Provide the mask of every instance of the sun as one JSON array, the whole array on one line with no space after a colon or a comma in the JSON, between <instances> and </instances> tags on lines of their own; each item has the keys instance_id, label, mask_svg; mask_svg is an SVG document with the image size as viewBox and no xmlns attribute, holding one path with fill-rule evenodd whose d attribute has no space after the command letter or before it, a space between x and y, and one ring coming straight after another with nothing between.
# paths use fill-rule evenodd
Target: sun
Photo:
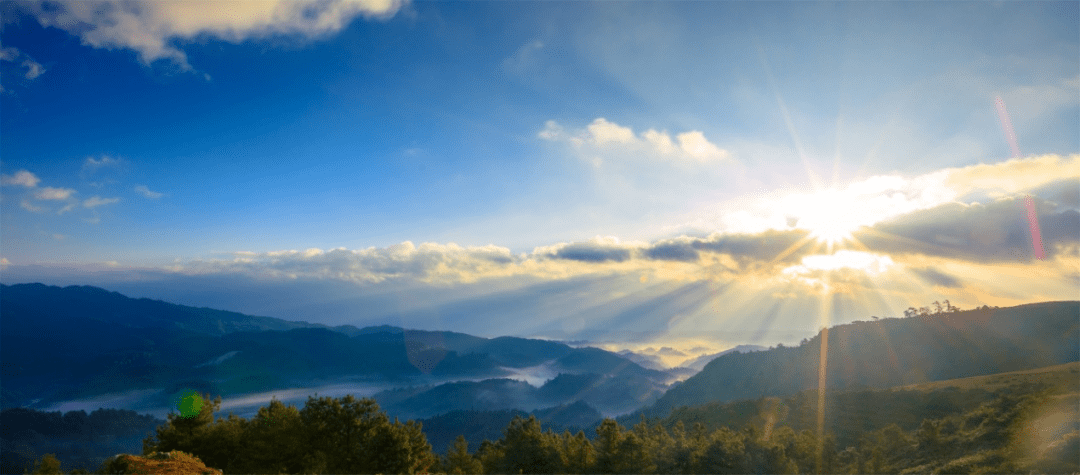
<instances>
[{"instance_id":1,"label":"sun","mask_svg":"<svg viewBox=\"0 0 1080 475\"><path fill-rule=\"evenodd\" d=\"M852 239L852 233L866 222L855 197L850 194L833 189L827 189L812 194L792 195L787 201L785 211L796 218L794 227L808 231L811 237L824 244L831 246L845 242Z\"/></svg>"}]
</instances>

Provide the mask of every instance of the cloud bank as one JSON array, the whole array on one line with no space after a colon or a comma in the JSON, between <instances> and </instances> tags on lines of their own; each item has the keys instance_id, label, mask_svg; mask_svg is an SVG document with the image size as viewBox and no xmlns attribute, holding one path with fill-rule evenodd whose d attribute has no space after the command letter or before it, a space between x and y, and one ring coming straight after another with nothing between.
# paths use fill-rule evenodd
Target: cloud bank
<instances>
[{"instance_id":1,"label":"cloud bank","mask_svg":"<svg viewBox=\"0 0 1080 475\"><path fill-rule=\"evenodd\" d=\"M493 336L500 334L617 341L646 340L661 335L691 339L708 333L711 342L770 343L802 331L813 332L823 323L847 321L873 315L900 316L905 308L947 298L960 307L1018 304L1031 301L1074 298L1080 265L1080 215L1075 159L1053 156L941 171L921 177L875 176L838 190L854 209L877 210L877 218L853 230L850 239L829 245L801 226L804 216L784 220L786 199L763 195L757 205L773 204L780 219L757 231L684 234L650 240L624 241L611 236L551 244L520 253L492 244L481 246L406 242L384 247L232 252L217 258L183 261L164 268L138 269L114 265L82 266L82 271L61 266L6 264L4 278L59 282L83 271L97 283L157 298L287 318L360 325L388 323L423 328L442 328ZM7 190L40 191L34 174L21 171L2 177ZM1026 204L1029 195L1038 219L1045 255L1039 260L1033 251ZM1017 173L1018 168L1050 169L1017 181L1025 185L1006 189L994 176ZM116 200L93 195L82 206L103 206ZM981 202L964 202L949 198L974 193L988 196ZM983 177L980 186L954 179L963 175ZM1000 197L988 198L990 188L999 189ZM753 214L753 210L730 209L726 212Z\"/></svg>"}]
</instances>

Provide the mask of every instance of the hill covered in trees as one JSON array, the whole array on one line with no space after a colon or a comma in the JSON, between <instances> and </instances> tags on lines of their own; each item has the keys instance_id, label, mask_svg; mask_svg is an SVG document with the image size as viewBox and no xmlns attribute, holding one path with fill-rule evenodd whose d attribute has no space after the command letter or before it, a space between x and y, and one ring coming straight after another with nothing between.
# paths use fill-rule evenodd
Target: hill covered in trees
<instances>
[{"instance_id":1,"label":"hill covered in trees","mask_svg":"<svg viewBox=\"0 0 1080 475\"><path fill-rule=\"evenodd\" d=\"M823 354L825 354L825 388L879 388L1044 367L1080 360L1080 301L1035 303L1008 308L990 308L925 314L908 318L891 318L840 325L827 329L796 347L780 347L765 351L723 355L710 362L702 371L666 392L656 403L641 412L651 417L663 417L676 407L772 396L786 396L810 389L818 389Z\"/></svg>"},{"instance_id":2,"label":"hill covered in trees","mask_svg":"<svg viewBox=\"0 0 1080 475\"><path fill-rule=\"evenodd\" d=\"M43 412L22 408L11 408L0 411L0 474L21 473L27 465L51 452L65 462L68 469L80 468L91 470L98 467L111 455L139 450L143 439L152 434L164 421L148 415L141 415L131 410L109 409L98 409L88 414L84 411L54 412Z\"/></svg>"},{"instance_id":3,"label":"hill covered in trees","mask_svg":"<svg viewBox=\"0 0 1080 475\"><path fill-rule=\"evenodd\" d=\"M0 356L3 360L0 407L45 407L68 400L89 399L105 394L146 391L130 408L148 411L169 406L177 392L186 388L227 396L336 383L360 383L374 387L417 386L415 397L399 406L386 405L406 417L425 417L450 410L477 408L464 403L445 407L447 401L465 401L473 388L469 385L428 386L446 381L500 378L543 365L547 371L572 375L588 374L603 381L602 387L578 398L543 391L535 402L517 397L510 387L496 397L510 405L482 406L477 409L521 408L529 410L586 400L594 407L609 413L630 411L660 396L673 375L642 367L618 355L596 348L574 348L559 342L511 337L485 338L453 332L409 330L388 326L357 328L350 326L331 327L133 298L93 287L56 287L39 284L23 284L0 287L0 310L5 322L0 328ZM434 391L438 398L420 396L422 391ZM607 396L617 391L618 399Z\"/></svg>"},{"instance_id":4,"label":"hill covered in trees","mask_svg":"<svg viewBox=\"0 0 1080 475\"><path fill-rule=\"evenodd\" d=\"M1071 473L1080 470L1080 424L1078 418L1080 364L1075 363L1024 373L1006 373L976 381L964 380L876 390L826 392L826 424L819 428L815 423L816 402L801 394L786 398L772 398L681 408L662 420L641 420L631 428L607 418L588 437L584 431L547 431L535 416L514 415L496 438L472 442L460 435L442 455L433 453L418 423L390 421L372 399L311 397L302 410L275 401L261 409L255 418L214 417L221 400L210 401L192 418L171 415L144 444L144 454L180 451L192 454L208 467L228 473L599 473ZM101 466L106 469L125 457L115 457Z\"/></svg>"}]
</instances>

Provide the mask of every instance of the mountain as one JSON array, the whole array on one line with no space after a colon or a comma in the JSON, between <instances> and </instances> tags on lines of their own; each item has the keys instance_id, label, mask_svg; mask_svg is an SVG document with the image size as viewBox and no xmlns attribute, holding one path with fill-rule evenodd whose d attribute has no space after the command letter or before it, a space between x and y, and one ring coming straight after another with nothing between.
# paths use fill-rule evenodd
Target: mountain
<instances>
[{"instance_id":1,"label":"mountain","mask_svg":"<svg viewBox=\"0 0 1080 475\"><path fill-rule=\"evenodd\" d=\"M699 372L711 361L721 356L732 353L746 353L766 350L769 348L759 345L738 345L736 347L717 353L703 355L683 363L681 367L689 368Z\"/></svg>"},{"instance_id":2,"label":"mountain","mask_svg":"<svg viewBox=\"0 0 1080 475\"><path fill-rule=\"evenodd\" d=\"M638 404L630 408L601 403L598 407L626 412L658 397L670 375L643 367L612 353L593 348L573 348L560 342L512 337L484 338L455 332L412 330L389 326L358 328L347 325L333 327L127 297L117 293L89 286L54 287L40 284L0 285L0 342L2 407L46 407L57 402L124 394L138 400L130 408L146 410L171 406L176 393L186 388L225 397L267 391L357 381L372 386L405 386L458 380L481 381L539 369L552 373L596 373L604 378L606 387L632 391L625 400ZM403 412L431 415L434 410L467 408L473 383L447 386L401 407ZM540 392L524 383L514 382L485 388L494 400L525 401L520 394ZM541 398L533 403L505 408L532 408L570 403L577 399Z\"/></svg>"},{"instance_id":3,"label":"mountain","mask_svg":"<svg viewBox=\"0 0 1080 475\"><path fill-rule=\"evenodd\" d=\"M900 319L895 318L841 325L823 331L798 347L780 347L766 351L727 354L711 361L697 374L671 389L644 413L651 416L664 416L676 407L772 396L785 396L818 387L822 341L826 343L826 387L832 389L855 388L879 388L1037 368L1080 360L1080 302L1068 301L1024 305L1008 308L989 308Z\"/></svg>"}]
</instances>

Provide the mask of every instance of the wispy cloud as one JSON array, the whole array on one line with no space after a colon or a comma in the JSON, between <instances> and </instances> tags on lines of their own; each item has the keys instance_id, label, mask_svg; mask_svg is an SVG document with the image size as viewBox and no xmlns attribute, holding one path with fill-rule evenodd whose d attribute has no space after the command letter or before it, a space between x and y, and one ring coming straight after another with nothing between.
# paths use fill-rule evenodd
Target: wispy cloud
<instances>
[{"instance_id":1,"label":"wispy cloud","mask_svg":"<svg viewBox=\"0 0 1080 475\"><path fill-rule=\"evenodd\" d=\"M103 154L100 158L87 157L84 161L82 167L82 173L87 174L92 174L101 169L107 167L114 167L119 165L122 163L122 159Z\"/></svg>"},{"instance_id":2,"label":"wispy cloud","mask_svg":"<svg viewBox=\"0 0 1080 475\"><path fill-rule=\"evenodd\" d=\"M102 198L98 196L94 196L87 199L82 203L85 208L94 208L105 205L113 204L119 202L121 198Z\"/></svg>"},{"instance_id":3,"label":"wispy cloud","mask_svg":"<svg viewBox=\"0 0 1080 475\"><path fill-rule=\"evenodd\" d=\"M66 200L72 197L76 192L76 190L68 188L45 187L36 191L34 195L35 198L41 200Z\"/></svg>"},{"instance_id":4,"label":"wispy cloud","mask_svg":"<svg viewBox=\"0 0 1080 475\"><path fill-rule=\"evenodd\" d=\"M18 170L15 174L9 175L4 175L0 176L0 182L4 185L16 185L31 188L35 187L40 181L38 177L32 173L26 170Z\"/></svg>"},{"instance_id":5,"label":"wispy cloud","mask_svg":"<svg viewBox=\"0 0 1080 475\"><path fill-rule=\"evenodd\" d=\"M160 198L165 195L159 192L151 191L147 186L143 185L139 185L134 187L134 191L147 198L152 199L156 199Z\"/></svg>"},{"instance_id":6,"label":"wispy cloud","mask_svg":"<svg viewBox=\"0 0 1080 475\"><path fill-rule=\"evenodd\" d=\"M316 38L339 31L357 17L386 18L393 16L405 2L398 0L269 0L249 2L120 0L108 0L89 2L68 0L56 2L35 1L19 5L30 11L43 26L59 28L80 37L84 44L98 48L121 48L136 51L142 62L149 64L158 60L168 60L186 71L191 69L185 53L176 46L175 40L207 36L238 43L248 39L279 35L291 35L303 38Z\"/></svg>"},{"instance_id":7,"label":"wispy cloud","mask_svg":"<svg viewBox=\"0 0 1080 475\"><path fill-rule=\"evenodd\" d=\"M20 201L20 207L25 210L32 212L40 212L44 211L44 208L35 205L28 200L24 199Z\"/></svg>"},{"instance_id":8,"label":"wispy cloud","mask_svg":"<svg viewBox=\"0 0 1080 475\"><path fill-rule=\"evenodd\" d=\"M22 66L28 70L25 75L26 79L31 80L35 79L44 73L45 71L42 65L30 59L27 59L22 62Z\"/></svg>"},{"instance_id":9,"label":"wispy cloud","mask_svg":"<svg viewBox=\"0 0 1080 475\"><path fill-rule=\"evenodd\" d=\"M15 63L22 59L20 64L25 70L24 77L28 80L33 80L40 76L46 71L42 65L27 55L16 48L11 47L0 48L0 61L3 61Z\"/></svg>"}]
</instances>

